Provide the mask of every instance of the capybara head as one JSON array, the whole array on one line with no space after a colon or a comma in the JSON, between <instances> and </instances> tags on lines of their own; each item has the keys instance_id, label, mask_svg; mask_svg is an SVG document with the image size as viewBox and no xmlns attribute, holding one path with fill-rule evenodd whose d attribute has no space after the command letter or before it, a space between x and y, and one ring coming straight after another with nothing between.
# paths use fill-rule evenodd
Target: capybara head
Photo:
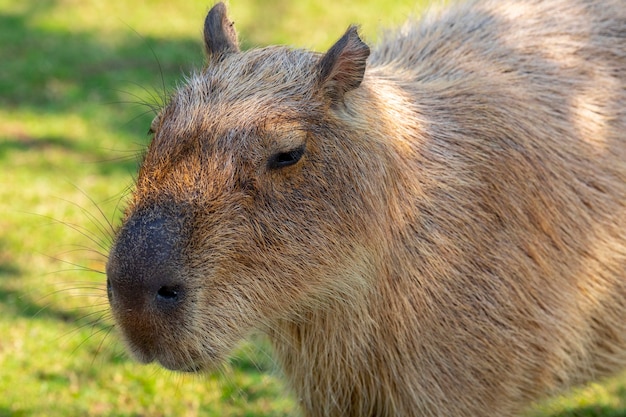
<instances>
[{"instance_id":1,"label":"capybara head","mask_svg":"<svg viewBox=\"0 0 626 417\"><path fill-rule=\"evenodd\" d=\"M345 99L362 81L369 50L352 27L325 55L277 46L240 53L233 27L226 17L224 4L217 4L207 16L204 31L208 65L175 94L150 127L154 136L139 172L136 188L107 264L109 295L113 313L131 350L142 361L156 360L169 369L196 370L213 365L251 330L266 327L275 318L293 318L331 297L348 297L368 272L368 253L381 198L375 184L359 181L365 172L385 175L377 161L362 159L363 147L376 145L351 141L352 130L360 129L358 120L347 126ZM356 281L336 282L337 275L354 276Z\"/></svg>"}]
</instances>

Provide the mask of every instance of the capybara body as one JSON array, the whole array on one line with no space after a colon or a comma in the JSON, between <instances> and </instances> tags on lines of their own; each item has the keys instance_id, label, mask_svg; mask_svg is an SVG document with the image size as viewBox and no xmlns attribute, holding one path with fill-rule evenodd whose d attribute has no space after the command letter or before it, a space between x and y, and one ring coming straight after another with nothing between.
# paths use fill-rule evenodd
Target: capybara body
<instances>
[{"instance_id":1,"label":"capybara body","mask_svg":"<svg viewBox=\"0 0 626 417\"><path fill-rule=\"evenodd\" d=\"M107 265L109 296L114 317L134 357L176 370L197 371L215 368L241 339L254 330L266 332L306 416L514 416L540 397L626 368L626 4L621 0L495 0L456 5L386 34L372 53L353 27L324 54L276 46L240 52L234 29L220 3L207 16L204 31L208 65L178 89L153 123L154 136L143 161L122 227L118 231Z\"/></svg>"}]
</instances>

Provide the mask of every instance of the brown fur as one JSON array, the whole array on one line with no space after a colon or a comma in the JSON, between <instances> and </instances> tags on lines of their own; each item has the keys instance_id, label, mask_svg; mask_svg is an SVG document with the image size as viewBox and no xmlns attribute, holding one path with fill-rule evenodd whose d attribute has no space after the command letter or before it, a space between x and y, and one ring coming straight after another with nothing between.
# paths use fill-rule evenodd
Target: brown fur
<instances>
[{"instance_id":1,"label":"brown fur","mask_svg":"<svg viewBox=\"0 0 626 417\"><path fill-rule=\"evenodd\" d=\"M353 28L325 55L275 46L241 53L221 5L206 22L207 68L187 80L152 125L155 134L140 171L134 195L107 264L111 309L132 352L142 361L156 360L170 369L193 371L214 368L242 338L257 328L267 333L306 416L512 416L544 395L612 373L626 366L626 4L621 0L491 0L458 5L388 34L370 55ZM299 162L279 167L276 158L306 147Z\"/></svg>"}]
</instances>

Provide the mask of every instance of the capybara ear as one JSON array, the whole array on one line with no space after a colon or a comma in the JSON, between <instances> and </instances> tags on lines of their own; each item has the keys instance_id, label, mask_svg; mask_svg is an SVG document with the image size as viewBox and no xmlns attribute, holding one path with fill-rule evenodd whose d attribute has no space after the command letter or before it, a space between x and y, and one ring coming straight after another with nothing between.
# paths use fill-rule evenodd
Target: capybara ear
<instances>
[{"instance_id":1,"label":"capybara ear","mask_svg":"<svg viewBox=\"0 0 626 417\"><path fill-rule=\"evenodd\" d=\"M341 103L346 92L357 88L361 84L364 74L366 66L366 61L370 53L370 48L360 38L358 34L358 28L355 26L350 26L346 32L326 53L319 62L319 81L325 93L331 100L334 104Z\"/></svg>"},{"instance_id":2,"label":"capybara ear","mask_svg":"<svg viewBox=\"0 0 626 417\"><path fill-rule=\"evenodd\" d=\"M229 53L234 53L240 51L238 44L237 34L234 28L234 23L228 19L226 7L221 1L213 6L207 15L204 25L204 33L205 49L209 58L216 56L222 56Z\"/></svg>"}]
</instances>

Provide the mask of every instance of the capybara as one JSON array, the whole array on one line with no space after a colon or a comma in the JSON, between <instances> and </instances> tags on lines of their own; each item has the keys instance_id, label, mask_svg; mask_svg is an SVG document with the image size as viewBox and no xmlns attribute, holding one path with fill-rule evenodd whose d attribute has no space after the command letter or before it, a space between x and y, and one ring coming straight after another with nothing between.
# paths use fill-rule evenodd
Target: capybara
<instances>
[{"instance_id":1,"label":"capybara","mask_svg":"<svg viewBox=\"0 0 626 417\"><path fill-rule=\"evenodd\" d=\"M113 316L132 354L141 362L157 361L168 369L192 372L214 369L236 344L255 330L266 333L305 416L515 416L536 399L626 368L626 3L622 0L487 0L454 5L384 34L372 53L352 26L325 54L279 46L242 51L223 3L212 7L203 30L208 64L177 89L151 126L153 137L139 171L134 191L107 261L108 293Z\"/></svg>"}]
</instances>

